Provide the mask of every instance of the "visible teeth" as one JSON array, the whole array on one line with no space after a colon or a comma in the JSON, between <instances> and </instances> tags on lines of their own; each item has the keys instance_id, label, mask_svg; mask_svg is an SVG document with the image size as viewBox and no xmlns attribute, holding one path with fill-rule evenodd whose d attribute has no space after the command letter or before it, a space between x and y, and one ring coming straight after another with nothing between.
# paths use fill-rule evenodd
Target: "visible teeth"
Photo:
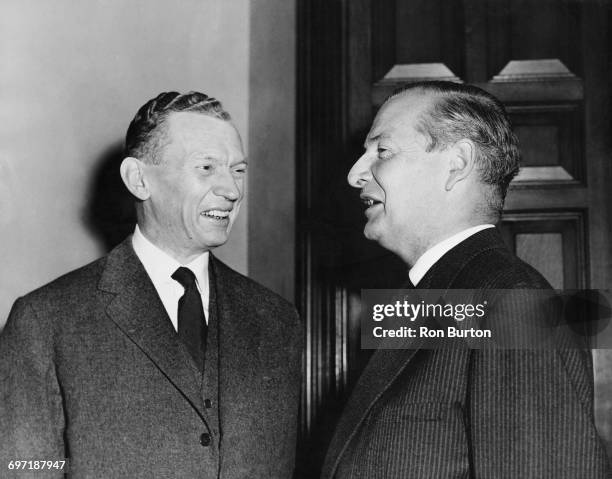
<instances>
[{"instance_id":1,"label":"visible teeth","mask_svg":"<svg viewBox=\"0 0 612 479\"><path fill-rule=\"evenodd\" d=\"M229 215L229 211L215 210L210 210L200 213L204 216L210 217L216 219L223 219L228 217Z\"/></svg>"},{"instance_id":2,"label":"visible teeth","mask_svg":"<svg viewBox=\"0 0 612 479\"><path fill-rule=\"evenodd\" d=\"M370 199L365 199L364 202L368 207L373 206L374 202L374 200Z\"/></svg>"}]
</instances>

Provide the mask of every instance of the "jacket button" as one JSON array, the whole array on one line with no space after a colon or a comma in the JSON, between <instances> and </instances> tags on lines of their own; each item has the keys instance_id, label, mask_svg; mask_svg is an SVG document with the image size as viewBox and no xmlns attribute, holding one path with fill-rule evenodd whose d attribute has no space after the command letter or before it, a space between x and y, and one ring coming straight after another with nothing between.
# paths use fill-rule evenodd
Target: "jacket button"
<instances>
[{"instance_id":1,"label":"jacket button","mask_svg":"<svg viewBox=\"0 0 612 479\"><path fill-rule=\"evenodd\" d=\"M210 408L212 407L212 403L210 399L205 399L205 406L206 408Z\"/></svg>"},{"instance_id":2,"label":"jacket button","mask_svg":"<svg viewBox=\"0 0 612 479\"><path fill-rule=\"evenodd\" d=\"M200 442L202 446L207 447L211 444L211 435L208 433L202 433L200 437Z\"/></svg>"}]
</instances>

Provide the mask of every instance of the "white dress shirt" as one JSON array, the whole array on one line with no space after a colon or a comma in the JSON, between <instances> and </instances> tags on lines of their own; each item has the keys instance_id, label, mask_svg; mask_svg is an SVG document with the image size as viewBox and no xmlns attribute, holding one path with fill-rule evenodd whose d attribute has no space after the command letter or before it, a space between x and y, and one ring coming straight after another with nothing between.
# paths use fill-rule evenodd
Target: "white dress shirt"
<instances>
[{"instance_id":1,"label":"white dress shirt","mask_svg":"<svg viewBox=\"0 0 612 479\"><path fill-rule=\"evenodd\" d=\"M155 288L176 331L178 331L178 302L185 292L183 286L171 277L178 267L182 266L190 269L195 275L198 289L201 295L205 317L208 322L209 292L208 263L209 259L207 251L188 264L183 265L149 241L142 233L137 224L132 239L134 251L143 265Z\"/></svg>"},{"instance_id":2,"label":"white dress shirt","mask_svg":"<svg viewBox=\"0 0 612 479\"><path fill-rule=\"evenodd\" d=\"M448 238L438 243L429 249L422 255L418 259L409 271L409 277L412 284L416 286L434 264L449 251L457 245L466 239L482 230L495 227L491 224L482 224L463 230Z\"/></svg>"}]
</instances>

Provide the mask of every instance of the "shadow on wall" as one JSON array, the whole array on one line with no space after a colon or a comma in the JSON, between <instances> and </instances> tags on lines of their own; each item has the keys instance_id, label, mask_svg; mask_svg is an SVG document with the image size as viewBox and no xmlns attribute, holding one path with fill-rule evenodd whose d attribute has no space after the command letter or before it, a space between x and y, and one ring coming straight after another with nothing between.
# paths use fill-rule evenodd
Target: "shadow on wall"
<instances>
[{"instance_id":1,"label":"shadow on wall","mask_svg":"<svg viewBox=\"0 0 612 479\"><path fill-rule=\"evenodd\" d=\"M90 189L90 197L86 206L85 217L86 225L103 244L107 252L132 233L136 222L136 216L133 197L126 188L120 176L119 169L124 156L122 143L116 143L107 149L100 157L96 163L98 166L94 172Z\"/></svg>"}]
</instances>

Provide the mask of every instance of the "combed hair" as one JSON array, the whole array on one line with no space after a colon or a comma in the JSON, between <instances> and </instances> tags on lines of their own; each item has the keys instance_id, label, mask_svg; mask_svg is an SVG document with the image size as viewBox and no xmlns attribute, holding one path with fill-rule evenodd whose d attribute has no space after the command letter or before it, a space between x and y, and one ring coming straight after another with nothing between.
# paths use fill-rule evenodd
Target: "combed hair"
<instances>
[{"instance_id":1,"label":"combed hair","mask_svg":"<svg viewBox=\"0 0 612 479\"><path fill-rule=\"evenodd\" d=\"M223 108L222 104L214 98L199 92L192 91L183 95L177 92L165 92L150 100L139 109L128 128L125 140L125 155L137 158L153 164L158 164L161 160L161 152L166 134L165 123L168 116L175 112L194 112L204 114L227 122L232 118Z\"/></svg>"},{"instance_id":2,"label":"combed hair","mask_svg":"<svg viewBox=\"0 0 612 479\"><path fill-rule=\"evenodd\" d=\"M472 140L476 147L476 159L481 181L485 184L493 186L491 194L487 198L487 202L493 213L499 217L503 209L504 200L510 183L519 170L520 154L517 137L512 130L511 124L503 104L494 96L475 86L443 81L431 81L414 83L395 92L386 102L410 92L434 93L431 105L422 114L415 129L429 140L427 151L433 151L443 149L462 139Z\"/></svg>"}]
</instances>

